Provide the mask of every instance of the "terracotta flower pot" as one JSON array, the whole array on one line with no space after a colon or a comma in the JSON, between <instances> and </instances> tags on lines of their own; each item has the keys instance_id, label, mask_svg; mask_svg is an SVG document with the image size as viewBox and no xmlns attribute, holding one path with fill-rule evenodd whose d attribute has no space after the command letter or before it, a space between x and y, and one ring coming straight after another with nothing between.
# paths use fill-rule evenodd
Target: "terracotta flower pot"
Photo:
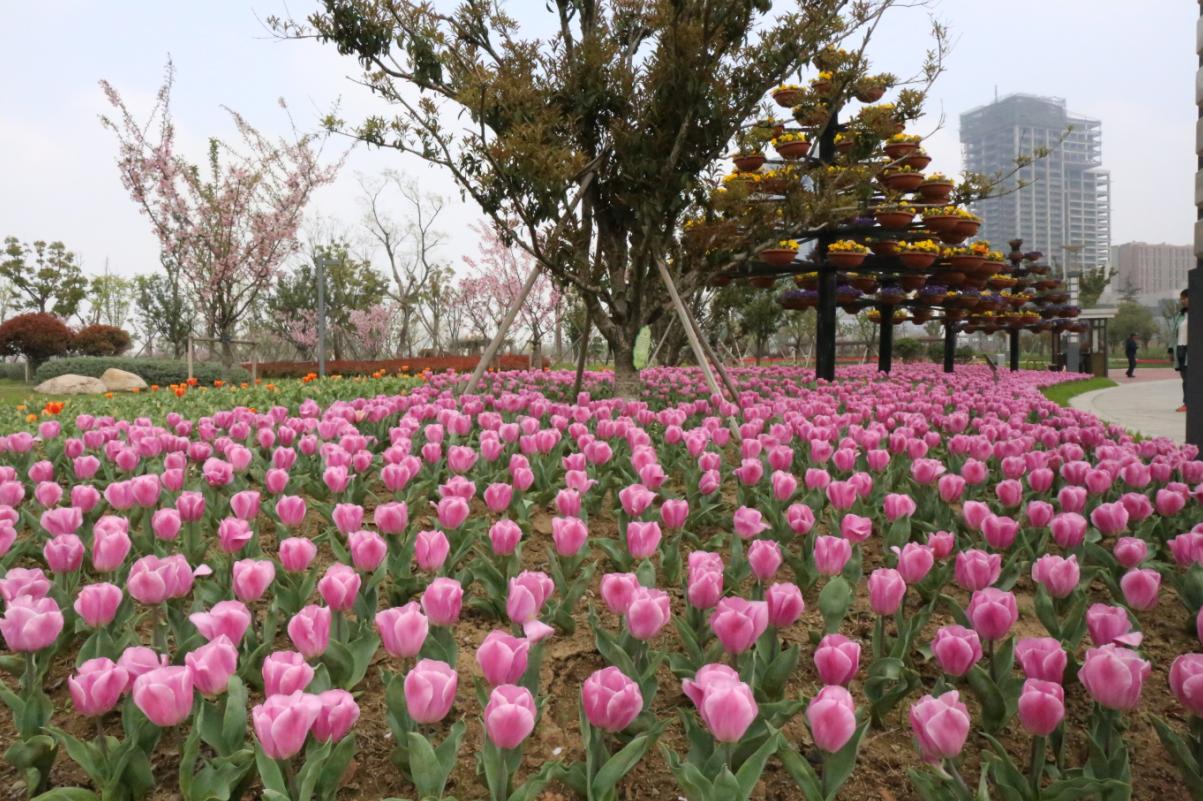
<instances>
[{"instance_id":1,"label":"terracotta flower pot","mask_svg":"<svg viewBox=\"0 0 1203 801\"><path fill-rule=\"evenodd\" d=\"M897 160L914 152L919 148L919 144L914 142L894 142L883 145L883 150L890 159Z\"/></svg>"},{"instance_id":2,"label":"terracotta flower pot","mask_svg":"<svg viewBox=\"0 0 1203 801\"><path fill-rule=\"evenodd\" d=\"M950 271L941 271L938 275L938 279L940 283L951 288L959 288L964 285L966 276L962 272Z\"/></svg>"},{"instance_id":3,"label":"terracotta flower pot","mask_svg":"<svg viewBox=\"0 0 1203 801\"><path fill-rule=\"evenodd\" d=\"M921 289L926 283L927 277L922 275L903 274L898 277L899 284L907 291L913 291Z\"/></svg>"},{"instance_id":4,"label":"terracotta flower pot","mask_svg":"<svg viewBox=\"0 0 1203 801\"><path fill-rule=\"evenodd\" d=\"M954 271L961 272L968 272L973 270L983 263L983 257L972 255L955 255L948 258L949 262Z\"/></svg>"},{"instance_id":5,"label":"terracotta flower pot","mask_svg":"<svg viewBox=\"0 0 1203 801\"><path fill-rule=\"evenodd\" d=\"M948 231L955 231L959 218L953 215L929 215L923 217L923 226L933 233L938 235Z\"/></svg>"},{"instance_id":6,"label":"terracotta flower pot","mask_svg":"<svg viewBox=\"0 0 1203 801\"><path fill-rule=\"evenodd\" d=\"M780 301L783 308L790 310L806 310L814 307L815 303L813 301L803 298L786 297Z\"/></svg>"},{"instance_id":7,"label":"terracotta flower pot","mask_svg":"<svg viewBox=\"0 0 1203 801\"><path fill-rule=\"evenodd\" d=\"M932 161L931 157L921 152L917 151L900 160L900 164L904 166L910 167L916 170L921 171L927 168Z\"/></svg>"},{"instance_id":8,"label":"terracotta flower pot","mask_svg":"<svg viewBox=\"0 0 1203 801\"><path fill-rule=\"evenodd\" d=\"M885 93L885 88L878 86L871 86L856 91L855 95L858 101L868 104L875 103L881 99Z\"/></svg>"},{"instance_id":9,"label":"terracotta flower pot","mask_svg":"<svg viewBox=\"0 0 1203 801\"><path fill-rule=\"evenodd\" d=\"M976 235L982 224L976 220L962 219L958 221L956 229L957 233L963 234L968 237Z\"/></svg>"},{"instance_id":10,"label":"terracotta flower pot","mask_svg":"<svg viewBox=\"0 0 1203 801\"><path fill-rule=\"evenodd\" d=\"M895 240L877 240L869 244L870 249L878 256L886 257L896 255L898 251L898 242Z\"/></svg>"},{"instance_id":11,"label":"terracotta flower pot","mask_svg":"<svg viewBox=\"0 0 1203 801\"><path fill-rule=\"evenodd\" d=\"M861 276L848 279L848 284L863 292L869 293L875 290L877 285L876 279L872 277Z\"/></svg>"},{"instance_id":12,"label":"terracotta flower pot","mask_svg":"<svg viewBox=\"0 0 1203 801\"><path fill-rule=\"evenodd\" d=\"M798 159L807 156L811 148L811 143L808 141L793 141L784 143L775 146L776 151L785 159L790 160Z\"/></svg>"},{"instance_id":13,"label":"terracotta flower pot","mask_svg":"<svg viewBox=\"0 0 1203 801\"><path fill-rule=\"evenodd\" d=\"M797 254L796 250L785 248L767 248L758 254L761 261L773 266L782 267L787 265L793 262Z\"/></svg>"},{"instance_id":14,"label":"terracotta flower pot","mask_svg":"<svg viewBox=\"0 0 1203 801\"><path fill-rule=\"evenodd\" d=\"M952 230L950 231L945 231L939 234L939 239L946 244L958 245L964 242L969 236L956 230Z\"/></svg>"},{"instance_id":15,"label":"terracotta flower pot","mask_svg":"<svg viewBox=\"0 0 1203 801\"><path fill-rule=\"evenodd\" d=\"M936 254L920 253L904 253L899 253L899 258L903 266L908 269L917 270L924 270L929 268L934 262L936 258Z\"/></svg>"},{"instance_id":16,"label":"terracotta flower pot","mask_svg":"<svg viewBox=\"0 0 1203 801\"><path fill-rule=\"evenodd\" d=\"M937 181L933 182L925 181L918 186L918 191L926 203L943 203L947 201L951 195L954 185L950 182Z\"/></svg>"},{"instance_id":17,"label":"terracotta flower pot","mask_svg":"<svg viewBox=\"0 0 1203 801\"><path fill-rule=\"evenodd\" d=\"M775 282L775 278L771 276L756 276L749 279L749 282L752 287L762 289L768 289L773 287Z\"/></svg>"},{"instance_id":18,"label":"terracotta flower pot","mask_svg":"<svg viewBox=\"0 0 1203 801\"><path fill-rule=\"evenodd\" d=\"M765 163L766 159L764 155L760 154L742 154L733 157L734 164L737 170L741 172L755 172Z\"/></svg>"},{"instance_id":19,"label":"terracotta flower pot","mask_svg":"<svg viewBox=\"0 0 1203 801\"><path fill-rule=\"evenodd\" d=\"M879 177L879 181L892 191L899 192L913 192L924 180L923 174L916 172L883 172Z\"/></svg>"},{"instance_id":20,"label":"terracotta flower pot","mask_svg":"<svg viewBox=\"0 0 1203 801\"><path fill-rule=\"evenodd\" d=\"M829 252L826 256L827 263L838 269L853 269L861 265L865 260L866 254L862 253L844 252Z\"/></svg>"},{"instance_id":21,"label":"terracotta flower pot","mask_svg":"<svg viewBox=\"0 0 1203 801\"><path fill-rule=\"evenodd\" d=\"M773 100L780 106L784 108L791 108L799 104L803 96L803 91L800 89L780 89L772 93Z\"/></svg>"},{"instance_id":22,"label":"terracotta flower pot","mask_svg":"<svg viewBox=\"0 0 1203 801\"><path fill-rule=\"evenodd\" d=\"M910 225L914 218L914 214L910 212L900 211L877 211L874 216L879 225L888 229L903 229Z\"/></svg>"},{"instance_id":23,"label":"terracotta flower pot","mask_svg":"<svg viewBox=\"0 0 1203 801\"><path fill-rule=\"evenodd\" d=\"M835 144L837 152L843 154L850 152L855 146L856 142L853 140L843 140Z\"/></svg>"}]
</instances>

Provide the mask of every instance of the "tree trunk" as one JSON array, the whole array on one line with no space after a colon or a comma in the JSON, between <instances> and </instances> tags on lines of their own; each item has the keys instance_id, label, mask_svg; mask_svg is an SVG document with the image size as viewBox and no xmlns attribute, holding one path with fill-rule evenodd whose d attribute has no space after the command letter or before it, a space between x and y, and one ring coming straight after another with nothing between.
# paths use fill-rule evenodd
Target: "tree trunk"
<instances>
[{"instance_id":1,"label":"tree trunk","mask_svg":"<svg viewBox=\"0 0 1203 801\"><path fill-rule=\"evenodd\" d=\"M640 375L634 364L634 346L624 343L610 343L614 362L614 392L616 397L631 398L638 397L640 386Z\"/></svg>"},{"instance_id":2,"label":"tree trunk","mask_svg":"<svg viewBox=\"0 0 1203 801\"><path fill-rule=\"evenodd\" d=\"M537 336L532 336L531 343L532 353L530 363L531 369L542 370L542 357L541 338Z\"/></svg>"}]
</instances>

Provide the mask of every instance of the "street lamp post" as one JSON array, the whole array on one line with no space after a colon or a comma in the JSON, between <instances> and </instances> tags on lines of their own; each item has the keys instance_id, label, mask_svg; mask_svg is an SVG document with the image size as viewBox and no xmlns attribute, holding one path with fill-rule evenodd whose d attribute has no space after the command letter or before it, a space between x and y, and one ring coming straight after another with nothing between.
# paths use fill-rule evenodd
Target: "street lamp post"
<instances>
[{"instance_id":1,"label":"street lamp post","mask_svg":"<svg viewBox=\"0 0 1203 801\"><path fill-rule=\"evenodd\" d=\"M1078 305L1078 289L1081 271L1081 267L1078 255L1084 246L1079 243L1072 243L1063 245L1066 254L1063 264L1063 282L1070 294L1069 303L1073 305ZM1071 332L1067 336L1066 361L1066 371L1077 372L1080 368L1080 339L1078 334ZM1071 269L1069 264L1071 256L1075 262L1075 269Z\"/></svg>"}]
</instances>

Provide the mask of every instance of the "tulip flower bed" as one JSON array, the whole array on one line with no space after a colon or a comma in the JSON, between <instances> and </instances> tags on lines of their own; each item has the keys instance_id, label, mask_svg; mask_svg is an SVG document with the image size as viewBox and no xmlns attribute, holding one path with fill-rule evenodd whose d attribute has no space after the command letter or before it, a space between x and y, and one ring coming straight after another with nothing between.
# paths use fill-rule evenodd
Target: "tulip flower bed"
<instances>
[{"instance_id":1,"label":"tulip flower bed","mask_svg":"<svg viewBox=\"0 0 1203 801\"><path fill-rule=\"evenodd\" d=\"M315 399L199 412L66 417L0 437L0 699L10 712L0 720L0 796L85 799L544 799L940 799L1203 798L1203 549L1203 464L1192 449L1129 435L1041 396L1058 375L965 368L953 376L917 364L884 377L858 367L816 387L799 368L737 369L739 404L710 398L696 370L646 370L641 400L610 398L606 374L588 374L584 395L570 398L573 375L555 372L493 373L478 396L454 397L455 376L434 376L400 394L337 400L337 392L380 385L317 382Z\"/></svg>"}]
</instances>

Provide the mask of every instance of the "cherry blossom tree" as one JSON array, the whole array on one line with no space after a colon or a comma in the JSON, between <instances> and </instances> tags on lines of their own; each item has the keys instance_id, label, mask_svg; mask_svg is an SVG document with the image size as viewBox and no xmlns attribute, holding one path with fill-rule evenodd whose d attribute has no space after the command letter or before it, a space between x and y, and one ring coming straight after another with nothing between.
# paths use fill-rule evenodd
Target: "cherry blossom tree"
<instances>
[{"instance_id":1,"label":"cherry blossom tree","mask_svg":"<svg viewBox=\"0 0 1203 801\"><path fill-rule=\"evenodd\" d=\"M315 189L333 180L342 162L323 165L315 136L294 133L293 139L272 139L261 133L236 111L228 110L242 141L240 151L216 138L210 138L206 165L193 164L178 152L170 107L174 70L170 61L149 118L144 124L137 121L116 89L105 80L100 83L116 115L100 117L104 125L116 134L119 145L117 162L124 186L152 224L165 257L177 263L194 296L208 333L222 341L223 363L228 367L234 362L231 342L245 317L275 277L283 261L298 249L297 234L303 211Z\"/></svg>"},{"instance_id":2,"label":"cherry blossom tree","mask_svg":"<svg viewBox=\"0 0 1203 801\"><path fill-rule=\"evenodd\" d=\"M478 257L465 256L464 261L474 272L473 277L464 281L478 303L497 310L492 328L495 330L506 310L520 294L527 277L534 266L534 258L524 251L507 244L494 227L483 222L471 224L470 229L476 234L480 253ZM533 366L541 362L543 341L553 330L558 320L562 297L559 289L546 272L540 276L522 306L516 321L519 328L529 333Z\"/></svg>"}]
</instances>

